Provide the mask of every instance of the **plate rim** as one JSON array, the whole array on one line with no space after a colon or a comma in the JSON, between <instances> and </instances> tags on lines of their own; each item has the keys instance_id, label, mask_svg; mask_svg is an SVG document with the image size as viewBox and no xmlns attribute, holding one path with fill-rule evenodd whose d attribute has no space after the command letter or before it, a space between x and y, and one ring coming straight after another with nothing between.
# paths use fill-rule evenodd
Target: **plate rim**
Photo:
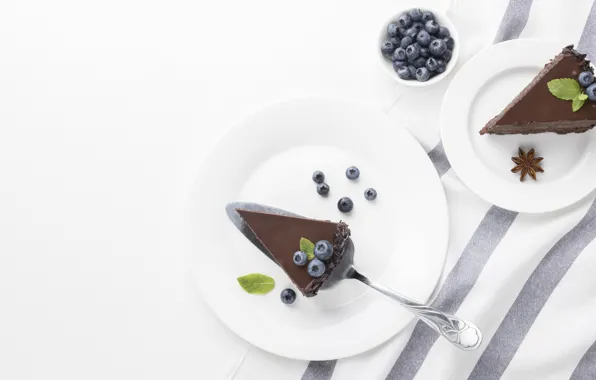
<instances>
[{"instance_id":1,"label":"plate rim","mask_svg":"<svg viewBox=\"0 0 596 380\"><path fill-rule=\"evenodd\" d=\"M205 164L223 142L244 125L269 109L293 103L301 103L324 102L356 107L367 110L383 117L390 121L387 114L366 104L340 98L335 98L323 96L303 96L268 102L243 116L218 136L201 157L196 167L196 172ZM332 360L350 357L369 351L385 343L405 329L407 324L393 332L377 342L362 349L355 349L348 353L340 355L323 355L311 356L300 353L294 354L283 353L258 345L246 336L243 332L231 327L205 294L207 290L203 289L194 265L194 255L190 252L191 271L198 293L208 306L213 315L229 330L246 342L267 352L279 356L297 360ZM429 174L433 176L438 190L438 196L437 201L441 206L435 215L440 220L439 224L443 226L441 235L442 259L440 265L440 270L436 277L435 283L427 298L426 302L430 303L436 296L439 285L444 273L448 255L448 250L450 239L450 228L449 209L444 188L440 177L423 147L404 127L396 125L395 128L399 128L401 134L415 146L426 157L426 161L431 170ZM192 235L193 217L192 213L195 201L193 196L200 181L197 177L192 184L187 202L187 207L185 218L187 246L192 250L194 245ZM410 321L414 319L412 314Z\"/></svg>"},{"instance_id":2,"label":"plate rim","mask_svg":"<svg viewBox=\"0 0 596 380\"><path fill-rule=\"evenodd\" d=\"M454 171L467 188L482 199L493 205L516 212L535 214L553 212L570 206L580 201L590 194L596 187L596 177L591 181L582 182L583 186L560 190L560 185L557 181L543 185L548 189L552 188L567 195L566 197L533 198L526 202L517 202L512 191L502 191L511 189L514 185L507 183L493 174L488 175L483 178L491 180L492 191L481 183L476 177L478 165L466 165L465 162L481 161L476 154L474 146L465 132L457 133L469 129L469 122L463 123L458 123L447 120L448 116L454 113L450 108L450 104L466 82L465 78L475 70L476 65L489 57L494 56L497 50L497 57L512 49L527 47L534 49L547 49L555 52L561 49L561 42L556 40L529 38L523 38L503 42L493 45L481 51L466 62L455 75L447 90L441 106L440 132L446 155ZM490 74L491 80L500 73L520 66L505 64L500 72ZM477 94L481 85L474 85L472 93ZM472 104L465 104L466 119ZM531 55L527 55L527 59L532 60ZM536 62L539 67L544 63ZM462 106L459 111L465 111ZM478 164L484 169L484 164ZM581 168L577 166L574 170ZM521 197L526 201L526 197ZM472 154L468 155L469 150Z\"/></svg>"}]
</instances>

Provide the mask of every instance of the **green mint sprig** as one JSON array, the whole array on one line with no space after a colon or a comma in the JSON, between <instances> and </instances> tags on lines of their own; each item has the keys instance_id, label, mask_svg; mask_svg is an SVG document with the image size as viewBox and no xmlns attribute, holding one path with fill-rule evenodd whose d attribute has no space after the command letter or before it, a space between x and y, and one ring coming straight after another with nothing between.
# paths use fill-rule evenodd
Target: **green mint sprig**
<instances>
[{"instance_id":1,"label":"green mint sprig","mask_svg":"<svg viewBox=\"0 0 596 380\"><path fill-rule=\"evenodd\" d=\"M311 260L315 258L314 251L314 243L309 240L305 238L301 238L300 241L300 251L304 252L307 256L307 260Z\"/></svg>"},{"instance_id":2,"label":"green mint sprig","mask_svg":"<svg viewBox=\"0 0 596 380\"><path fill-rule=\"evenodd\" d=\"M560 79L555 79L548 82L547 85L552 95L562 100L572 101L572 108L573 112L577 112L584 105L587 98L587 94L583 93L580 85L575 79L569 78L562 78Z\"/></svg>"},{"instance_id":3,"label":"green mint sprig","mask_svg":"<svg viewBox=\"0 0 596 380\"><path fill-rule=\"evenodd\" d=\"M247 292L251 294L266 294L270 292L275 287L275 283L274 279L268 276L262 274L256 273L252 273L244 276L238 277L237 280L241 287Z\"/></svg>"}]
</instances>

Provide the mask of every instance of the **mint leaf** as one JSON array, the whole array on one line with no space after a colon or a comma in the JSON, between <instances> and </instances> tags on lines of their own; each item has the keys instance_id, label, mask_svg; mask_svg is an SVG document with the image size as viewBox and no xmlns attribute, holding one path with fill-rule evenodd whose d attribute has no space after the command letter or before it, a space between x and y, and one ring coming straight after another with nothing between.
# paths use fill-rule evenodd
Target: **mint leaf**
<instances>
[{"instance_id":1,"label":"mint leaf","mask_svg":"<svg viewBox=\"0 0 596 380\"><path fill-rule=\"evenodd\" d=\"M268 276L261 274L256 273L252 273L244 276L238 277L237 280L241 287L247 292L251 294L265 294L269 292L274 288L275 284L274 279Z\"/></svg>"},{"instance_id":2,"label":"mint leaf","mask_svg":"<svg viewBox=\"0 0 596 380\"><path fill-rule=\"evenodd\" d=\"M300 241L300 250L306 254L308 259L308 260L312 260L315 256L314 255L314 243L313 243L309 240L305 238L301 238Z\"/></svg>"},{"instance_id":3,"label":"mint leaf","mask_svg":"<svg viewBox=\"0 0 596 380\"><path fill-rule=\"evenodd\" d=\"M581 100L586 100L588 98L587 94L583 93L581 94L577 97Z\"/></svg>"},{"instance_id":4,"label":"mint leaf","mask_svg":"<svg viewBox=\"0 0 596 380\"><path fill-rule=\"evenodd\" d=\"M560 79L555 79L548 82L548 87L551 94L560 99L565 100L573 100L577 98L581 93L581 89L579 83L575 79L567 78Z\"/></svg>"},{"instance_id":5,"label":"mint leaf","mask_svg":"<svg viewBox=\"0 0 596 380\"><path fill-rule=\"evenodd\" d=\"M575 112L579 110L584 104L586 100L587 99L583 99L582 100L581 95L573 99L572 106L573 112Z\"/></svg>"}]
</instances>

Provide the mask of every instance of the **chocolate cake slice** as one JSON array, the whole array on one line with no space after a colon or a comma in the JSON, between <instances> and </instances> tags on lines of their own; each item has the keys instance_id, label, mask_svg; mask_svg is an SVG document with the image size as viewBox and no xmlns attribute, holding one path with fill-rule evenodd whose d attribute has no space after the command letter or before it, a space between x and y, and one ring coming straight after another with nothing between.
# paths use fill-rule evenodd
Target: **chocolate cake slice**
<instances>
[{"instance_id":1,"label":"chocolate cake slice","mask_svg":"<svg viewBox=\"0 0 596 380\"><path fill-rule=\"evenodd\" d=\"M315 296L322 285L341 261L350 233L348 226L342 222L332 222L273 214L240 209L236 209L258 239L266 248L300 291L307 297ZM298 266L293 261L293 254L299 250L300 238L305 238L313 242L324 240L331 242L333 246L333 255L326 263L326 270L321 277L315 278L310 276L306 266Z\"/></svg>"},{"instance_id":2,"label":"chocolate cake slice","mask_svg":"<svg viewBox=\"0 0 596 380\"><path fill-rule=\"evenodd\" d=\"M586 71L594 72L589 61L585 59L585 55L577 53L571 45L564 48L562 52L549 62L527 87L499 114L489 121L480 132L481 135L488 134L504 135L509 134L531 134L549 132L561 134L586 132L596 125L596 102L587 101L578 111L573 112L571 102L559 99L550 93L547 83L553 79L570 78L576 79L581 72Z\"/></svg>"}]
</instances>

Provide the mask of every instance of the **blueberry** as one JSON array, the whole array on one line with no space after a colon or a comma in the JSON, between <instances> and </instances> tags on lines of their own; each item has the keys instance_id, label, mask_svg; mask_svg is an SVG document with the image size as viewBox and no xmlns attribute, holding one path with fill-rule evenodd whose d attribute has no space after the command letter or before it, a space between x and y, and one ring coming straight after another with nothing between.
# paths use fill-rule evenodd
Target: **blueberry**
<instances>
[{"instance_id":1,"label":"blueberry","mask_svg":"<svg viewBox=\"0 0 596 380\"><path fill-rule=\"evenodd\" d=\"M318 184L323 183L325 179L325 176L323 172L318 170L313 173L312 178L313 181Z\"/></svg>"},{"instance_id":2,"label":"blueberry","mask_svg":"<svg viewBox=\"0 0 596 380\"><path fill-rule=\"evenodd\" d=\"M316 258L312 259L308 265L308 274L312 277L316 277L314 278L320 277L323 275L326 269L325 264L320 260Z\"/></svg>"},{"instance_id":3,"label":"blueberry","mask_svg":"<svg viewBox=\"0 0 596 380\"><path fill-rule=\"evenodd\" d=\"M439 31L438 30L437 36L440 38L445 38L450 36L450 32L448 28L440 26Z\"/></svg>"},{"instance_id":4,"label":"blueberry","mask_svg":"<svg viewBox=\"0 0 596 380\"><path fill-rule=\"evenodd\" d=\"M426 62L426 58L422 57L419 57L414 61L413 66L416 68L420 68L425 66Z\"/></svg>"},{"instance_id":5,"label":"blueberry","mask_svg":"<svg viewBox=\"0 0 596 380\"><path fill-rule=\"evenodd\" d=\"M401 61L406 60L407 55L406 54L406 50L400 47L395 50L392 56L392 60L397 61Z\"/></svg>"},{"instance_id":6,"label":"blueberry","mask_svg":"<svg viewBox=\"0 0 596 380\"><path fill-rule=\"evenodd\" d=\"M452 50L453 49L455 45L455 41L454 40L451 36L446 36L448 37L443 38L446 44L448 49Z\"/></svg>"},{"instance_id":7,"label":"blueberry","mask_svg":"<svg viewBox=\"0 0 596 380\"><path fill-rule=\"evenodd\" d=\"M591 85L594 81L594 76L592 72L588 71L583 71L585 72L581 72L578 78L579 84L584 87L587 87Z\"/></svg>"},{"instance_id":8,"label":"blueberry","mask_svg":"<svg viewBox=\"0 0 596 380\"><path fill-rule=\"evenodd\" d=\"M285 304L291 304L295 302L296 298L296 294L294 290L288 288L283 290L280 295L281 301Z\"/></svg>"},{"instance_id":9,"label":"blueberry","mask_svg":"<svg viewBox=\"0 0 596 380\"><path fill-rule=\"evenodd\" d=\"M323 196L327 196L330 190L330 189L329 185L325 183L320 183L322 184L317 184L317 193Z\"/></svg>"},{"instance_id":10,"label":"blueberry","mask_svg":"<svg viewBox=\"0 0 596 380\"><path fill-rule=\"evenodd\" d=\"M399 46L404 49L408 48L407 47L413 43L413 39L411 37L407 36L403 38L402 39Z\"/></svg>"},{"instance_id":11,"label":"blueberry","mask_svg":"<svg viewBox=\"0 0 596 380\"><path fill-rule=\"evenodd\" d=\"M377 197L377 191L373 188L367 188L364 193L365 199L366 199L370 201L375 200Z\"/></svg>"},{"instance_id":12,"label":"blueberry","mask_svg":"<svg viewBox=\"0 0 596 380\"><path fill-rule=\"evenodd\" d=\"M421 67L417 69L416 74L416 79L421 82L425 82L426 81L430 78L431 72L430 70L425 67Z\"/></svg>"},{"instance_id":13,"label":"blueberry","mask_svg":"<svg viewBox=\"0 0 596 380\"><path fill-rule=\"evenodd\" d=\"M425 30L430 34L435 35L439 30L439 25L436 21L432 20L425 22Z\"/></svg>"},{"instance_id":14,"label":"blueberry","mask_svg":"<svg viewBox=\"0 0 596 380\"><path fill-rule=\"evenodd\" d=\"M399 78L405 80L411 79L410 72L411 71L407 68L409 67L399 67L396 72Z\"/></svg>"},{"instance_id":15,"label":"blueberry","mask_svg":"<svg viewBox=\"0 0 596 380\"><path fill-rule=\"evenodd\" d=\"M412 38L413 39L415 39L418 32L415 28L408 28L406 32L406 36L408 36Z\"/></svg>"},{"instance_id":16,"label":"blueberry","mask_svg":"<svg viewBox=\"0 0 596 380\"><path fill-rule=\"evenodd\" d=\"M422 13L422 21L425 22L425 23L429 21L434 20L434 16L431 12L427 11L426 11Z\"/></svg>"},{"instance_id":17,"label":"blueberry","mask_svg":"<svg viewBox=\"0 0 596 380\"><path fill-rule=\"evenodd\" d=\"M589 100L594 101L596 101L596 84L592 84L588 87L587 87L586 91L585 91L587 95Z\"/></svg>"},{"instance_id":18,"label":"blueberry","mask_svg":"<svg viewBox=\"0 0 596 380\"><path fill-rule=\"evenodd\" d=\"M389 24L387 28L387 32L390 37L398 37L399 28L396 24L392 23L390 24Z\"/></svg>"},{"instance_id":19,"label":"blueberry","mask_svg":"<svg viewBox=\"0 0 596 380\"><path fill-rule=\"evenodd\" d=\"M403 37L407 36L407 32L408 28L401 27L397 30L399 31L399 35L402 37Z\"/></svg>"},{"instance_id":20,"label":"blueberry","mask_svg":"<svg viewBox=\"0 0 596 380\"><path fill-rule=\"evenodd\" d=\"M393 61L393 69L397 72L399 68L405 67L407 66L407 62L405 61Z\"/></svg>"},{"instance_id":21,"label":"blueberry","mask_svg":"<svg viewBox=\"0 0 596 380\"><path fill-rule=\"evenodd\" d=\"M415 78L416 68L414 65L408 65L407 67L409 71L409 74L410 78L414 79Z\"/></svg>"},{"instance_id":22,"label":"blueberry","mask_svg":"<svg viewBox=\"0 0 596 380\"><path fill-rule=\"evenodd\" d=\"M320 240L322 241L318 241L315 245L314 251L315 257L319 259L324 261L330 259L333 253L333 247L331 243L329 241L325 240Z\"/></svg>"},{"instance_id":23,"label":"blueberry","mask_svg":"<svg viewBox=\"0 0 596 380\"><path fill-rule=\"evenodd\" d=\"M452 52L451 50L447 50L443 53L442 58L446 63L447 63L451 61L452 56Z\"/></svg>"},{"instance_id":24,"label":"blueberry","mask_svg":"<svg viewBox=\"0 0 596 380\"><path fill-rule=\"evenodd\" d=\"M420 51L420 56L426 58L428 58L430 56L430 52L428 48L421 48Z\"/></svg>"},{"instance_id":25,"label":"blueberry","mask_svg":"<svg viewBox=\"0 0 596 380\"><path fill-rule=\"evenodd\" d=\"M381 48L382 53L386 55L390 55L395 51L396 47L391 41L387 40L383 42Z\"/></svg>"},{"instance_id":26,"label":"blueberry","mask_svg":"<svg viewBox=\"0 0 596 380\"><path fill-rule=\"evenodd\" d=\"M408 12L412 21L418 21L422 19L422 13L420 9L414 8L416 9L413 9Z\"/></svg>"},{"instance_id":27,"label":"blueberry","mask_svg":"<svg viewBox=\"0 0 596 380\"><path fill-rule=\"evenodd\" d=\"M426 64L426 68L430 71L435 71L438 67L438 62L435 58L431 57L427 59Z\"/></svg>"},{"instance_id":28,"label":"blueberry","mask_svg":"<svg viewBox=\"0 0 596 380\"><path fill-rule=\"evenodd\" d=\"M400 27L404 27L409 28L412 24L412 20L409 14L407 13L405 13L399 17L397 21L397 22Z\"/></svg>"},{"instance_id":29,"label":"blueberry","mask_svg":"<svg viewBox=\"0 0 596 380\"><path fill-rule=\"evenodd\" d=\"M354 205L352 200L348 197L344 197L339 200L337 205L339 210L343 213L347 213L351 211L352 211Z\"/></svg>"},{"instance_id":30,"label":"blueberry","mask_svg":"<svg viewBox=\"0 0 596 380\"><path fill-rule=\"evenodd\" d=\"M304 252L300 251L298 251L294 253L293 258L293 262L298 266L305 266L308 261L307 256Z\"/></svg>"},{"instance_id":31,"label":"blueberry","mask_svg":"<svg viewBox=\"0 0 596 380\"><path fill-rule=\"evenodd\" d=\"M438 57L442 57L443 53L447 50L447 46L444 40L440 39L435 39L437 40L432 41L429 47L430 52L433 56Z\"/></svg>"},{"instance_id":32,"label":"blueberry","mask_svg":"<svg viewBox=\"0 0 596 380\"><path fill-rule=\"evenodd\" d=\"M413 60L419 57L420 55L420 49L415 45L410 45L406 50L406 55L409 60Z\"/></svg>"},{"instance_id":33,"label":"blueberry","mask_svg":"<svg viewBox=\"0 0 596 380\"><path fill-rule=\"evenodd\" d=\"M412 28L416 29L418 32L424 29L424 23L420 22L414 22L412 26Z\"/></svg>"},{"instance_id":34,"label":"blueberry","mask_svg":"<svg viewBox=\"0 0 596 380\"><path fill-rule=\"evenodd\" d=\"M431 41L430 40L430 34L425 30L421 30L417 35L416 39L418 44L423 47L425 47L429 45Z\"/></svg>"},{"instance_id":35,"label":"blueberry","mask_svg":"<svg viewBox=\"0 0 596 380\"><path fill-rule=\"evenodd\" d=\"M400 39L397 37L393 37L388 40L396 47L399 47L400 45Z\"/></svg>"},{"instance_id":36,"label":"blueberry","mask_svg":"<svg viewBox=\"0 0 596 380\"><path fill-rule=\"evenodd\" d=\"M346 177L351 180L355 180L359 178L360 172L358 168L354 166L352 166L346 169Z\"/></svg>"},{"instance_id":37,"label":"blueberry","mask_svg":"<svg viewBox=\"0 0 596 380\"><path fill-rule=\"evenodd\" d=\"M438 61L437 59L437 66L436 73L441 73L445 72L446 68L446 62L443 60L439 59Z\"/></svg>"}]
</instances>

